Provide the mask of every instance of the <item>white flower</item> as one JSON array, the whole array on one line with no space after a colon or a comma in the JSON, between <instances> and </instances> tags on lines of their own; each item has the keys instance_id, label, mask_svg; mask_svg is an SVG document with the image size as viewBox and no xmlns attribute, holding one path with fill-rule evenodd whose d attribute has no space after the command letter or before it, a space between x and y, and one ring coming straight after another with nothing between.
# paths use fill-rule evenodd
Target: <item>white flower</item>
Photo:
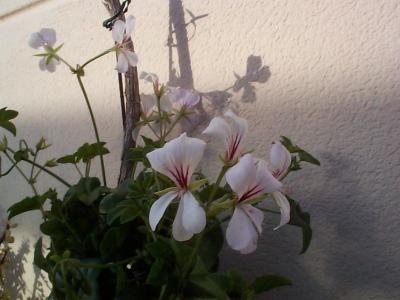
<instances>
[{"instance_id":1,"label":"white flower","mask_svg":"<svg viewBox=\"0 0 400 300\"><path fill-rule=\"evenodd\" d=\"M268 171L266 162L262 160L257 161L249 154L245 154L236 165L229 169L226 175L226 180L237 196L237 200L233 215L228 225L226 233L226 238L229 246L235 250L239 251L244 254L253 252L257 248L258 237L262 231L263 213L258 209L247 203L248 201L266 193L271 193L277 191L283 185Z\"/></svg>"},{"instance_id":2,"label":"white flower","mask_svg":"<svg viewBox=\"0 0 400 300\"><path fill-rule=\"evenodd\" d=\"M137 66L138 58L137 54L132 51L128 50L124 48L124 44L129 40L132 34L134 28L135 18L132 16L128 16L125 22L118 20L114 24L112 30L112 36L114 40L117 44L118 49L117 52L117 63L116 70L120 73L125 73L128 71L129 65L133 67Z\"/></svg>"},{"instance_id":3,"label":"white flower","mask_svg":"<svg viewBox=\"0 0 400 300\"><path fill-rule=\"evenodd\" d=\"M226 150L224 159L228 162L232 162L239 158L241 154L242 146L246 134L248 130L248 124L246 120L239 117L230 110L225 112L224 116L231 120L229 124L224 118L216 117L211 120L209 126L202 133L208 135L221 139L225 142L225 146Z\"/></svg>"},{"instance_id":4,"label":"white flower","mask_svg":"<svg viewBox=\"0 0 400 300\"><path fill-rule=\"evenodd\" d=\"M199 103L200 99L200 94L193 90L184 89L179 87L169 87L169 91L167 95L171 102L172 103L179 109L185 108L186 109L191 109L193 108Z\"/></svg>"},{"instance_id":5,"label":"white flower","mask_svg":"<svg viewBox=\"0 0 400 300\"><path fill-rule=\"evenodd\" d=\"M53 48L56 42L56 33L54 29L48 28L43 28L38 32L32 33L28 42L29 46L35 49L41 49L45 50ZM59 60L49 55L43 55L39 62L39 67L42 71L46 70L53 73L56 69L56 65L60 64Z\"/></svg>"},{"instance_id":6,"label":"white flower","mask_svg":"<svg viewBox=\"0 0 400 300\"><path fill-rule=\"evenodd\" d=\"M271 149L270 156L270 160L272 167L272 172L273 176L279 180L283 177L289 168L291 164L291 156L288 150L279 142L275 142ZM286 224L290 221L290 204L285 195L280 191L276 191L271 194L275 202L280 209L281 215L280 225L275 228L275 230L281 227Z\"/></svg>"},{"instance_id":7,"label":"white flower","mask_svg":"<svg viewBox=\"0 0 400 300\"><path fill-rule=\"evenodd\" d=\"M178 209L173 224L173 237L179 241L184 241L189 240L193 235L202 231L206 224L206 217L205 212L188 188L192 175L201 159L203 155L206 143L199 139L187 137L185 132L178 137L165 144L163 148L157 149L147 154L147 157L153 169L169 177L176 184L176 189L167 193L154 202L150 210L149 218L151 229L154 231L170 203L176 198L180 198Z\"/></svg>"}]
</instances>

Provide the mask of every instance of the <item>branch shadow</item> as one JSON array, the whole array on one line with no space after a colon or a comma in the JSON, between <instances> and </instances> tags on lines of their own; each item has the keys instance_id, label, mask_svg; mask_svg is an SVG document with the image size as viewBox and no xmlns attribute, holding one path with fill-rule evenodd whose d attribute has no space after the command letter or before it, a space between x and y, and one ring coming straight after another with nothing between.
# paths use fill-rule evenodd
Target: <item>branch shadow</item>
<instances>
[{"instance_id":1,"label":"branch shadow","mask_svg":"<svg viewBox=\"0 0 400 300\"><path fill-rule=\"evenodd\" d=\"M26 272L25 266L27 263L27 257L30 252L31 245L28 239L24 239L21 243L19 249L15 252L11 250L8 257L8 263L10 267L7 268L5 274L5 286L9 294L10 299L21 300L39 300L46 299L46 290L45 286L49 287L49 284L41 270L34 266L34 275L33 288L31 293L23 277Z\"/></svg>"},{"instance_id":2,"label":"branch shadow","mask_svg":"<svg viewBox=\"0 0 400 300\"><path fill-rule=\"evenodd\" d=\"M224 89L208 91L198 91L202 97L196 108L196 114L189 119L181 122L182 129L192 134L197 134L198 128L204 126L214 116L223 113L227 108L231 108L237 112L238 106L230 99L236 94L241 93L240 100L243 103L253 103L257 101L256 88L256 84L265 84L269 79L271 75L269 67L263 64L261 56L249 55L246 62L246 72L243 76L233 72L234 78L233 84ZM168 85L173 86L179 86L188 89L194 89L194 77L191 65L191 58L189 45L189 41L195 37L197 26L197 21L207 17L209 14L202 14L197 16L189 10L184 8L182 0L169 0L169 33L167 43L169 58L169 76ZM195 29L189 39L188 35L188 26L192 26ZM178 62L173 61L173 53L175 49L178 58ZM185 11L191 19L186 23L185 16Z\"/></svg>"}]
</instances>

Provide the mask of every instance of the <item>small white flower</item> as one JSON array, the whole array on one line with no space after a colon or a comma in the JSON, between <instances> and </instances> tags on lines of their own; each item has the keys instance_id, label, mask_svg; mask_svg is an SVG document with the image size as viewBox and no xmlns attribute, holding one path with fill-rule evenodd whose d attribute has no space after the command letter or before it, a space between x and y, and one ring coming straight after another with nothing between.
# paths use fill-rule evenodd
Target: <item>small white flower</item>
<instances>
[{"instance_id":1,"label":"small white flower","mask_svg":"<svg viewBox=\"0 0 400 300\"><path fill-rule=\"evenodd\" d=\"M228 225L226 233L226 237L228 245L235 250L239 251L243 254L251 253L257 248L258 237L262 231L263 213L258 209L247 202L265 193L272 193L280 189L282 185L268 170L266 162L262 160L257 161L249 154L245 154L236 165L229 169L226 175L226 180L237 196L237 200L233 215Z\"/></svg>"},{"instance_id":2,"label":"small white flower","mask_svg":"<svg viewBox=\"0 0 400 300\"><path fill-rule=\"evenodd\" d=\"M205 212L188 188L192 175L201 159L203 155L206 143L200 139L187 137L186 132L165 144L163 148L157 149L147 154L147 157L153 169L169 177L176 184L176 189L167 193L154 202L150 210L149 219L151 229L154 231L170 203L176 198L180 198L178 209L173 224L173 236L175 240L182 241L188 240L195 234L199 233L205 228L206 222L206 217Z\"/></svg>"},{"instance_id":3,"label":"small white flower","mask_svg":"<svg viewBox=\"0 0 400 300\"><path fill-rule=\"evenodd\" d=\"M54 29L50 28L43 28L38 32L32 33L28 42L29 46L35 49L41 49L46 51L48 49L52 49L56 42L56 33ZM39 64L39 68L43 71L47 70L52 73L56 70L56 66L61 62L53 56L49 55L45 55L40 59Z\"/></svg>"},{"instance_id":4,"label":"small white flower","mask_svg":"<svg viewBox=\"0 0 400 300\"><path fill-rule=\"evenodd\" d=\"M118 20L114 23L112 30L112 36L118 47L117 54L117 63L116 70L120 73L125 73L128 71L129 65L133 67L137 66L138 58L137 54L132 51L128 50L124 48L124 44L129 40L133 32L135 20L134 16L128 16L125 22Z\"/></svg>"},{"instance_id":5,"label":"small white flower","mask_svg":"<svg viewBox=\"0 0 400 300\"><path fill-rule=\"evenodd\" d=\"M243 143L248 130L248 125L247 120L239 117L230 110L225 112L224 116L231 120L230 124L223 117L216 117L211 120L208 127L202 133L208 135L221 139L225 142L225 155L224 159L228 162L233 162L240 157Z\"/></svg>"},{"instance_id":6,"label":"small white flower","mask_svg":"<svg viewBox=\"0 0 400 300\"><path fill-rule=\"evenodd\" d=\"M177 109L191 109L193 108L199 103L200 99L200 94L193 90L184 89L179 87L169 87L169 91L167 95L170 100L172 104L173 103Z\"/></svg>"}]
</instances>

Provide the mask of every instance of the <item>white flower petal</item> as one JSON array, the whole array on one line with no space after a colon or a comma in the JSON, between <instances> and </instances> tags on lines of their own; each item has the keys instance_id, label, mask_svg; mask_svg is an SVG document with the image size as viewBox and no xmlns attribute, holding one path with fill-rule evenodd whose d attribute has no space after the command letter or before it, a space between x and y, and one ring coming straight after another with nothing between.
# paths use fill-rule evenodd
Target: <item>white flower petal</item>
<instances>
[{"instance_id":1,"label":"white flower petal","mask_svg":"<svg viewBox=\"0 0 400 300\"><path fill-rule=\"evenodd\" d=\"M270 156L270 159L272 164L274 168L278 170L279 175L283 175L288 169L290 167L291 161L291 157L290 152L279 142L277 142L272 145Z\"/></svg>"},{"instance_id":2,"label":"white flower petal","mask_svg":"<svg viewBox=\"0 0 400 300\"><path fill-rule=\"evenodd\" d=\"M263 193L269 193L277 191L281 188L282 188L282 183L275 178L270 172L268 169L267 163L263 160L258 160L257 165L257 176L256 174L258 184L263 187Z\"/></svg>"},{"instance_id":3,"label":"white flower petal","mask_svg":"<svg viewBox=\"0 0 400 300\"><path fill-rule=\"evenodd\" d=\"M254 240L258 238L258 233L247 214L245 212L240 205L235 208L233 215L230 220L226 232L226 239L229 246L233 249L239 251L244 250L249 247Z\"/></svg>"},{"instance_id":4,"label":"white flower petal","mask_svg":"<svg viewBox=\"0 0 400 300\"><path fill-rule=\"evenodd\" d=\"M288 223L289 223L290 219L290 204L285 195L280 192L275 192L271 194L276 204L279 206L281 214L281 218L279 226L273 229L275 230L279 228Z\"/></svg>"},{"instance_id":5,"label":"white flower petal","mask_svg":"<svg viewBox=\"0 0 400 300\"><path fill-rule=\"evenodd\" d=\"M246 154L240 159L238 163L227 171L226 176L226 180L232 189L238 196L240 198L247 192L252 188L251 187L257 184L257 177L256 179L257 169L254 159L250 154Z\"/></svg>"},{"instance_id":6,"label":"white flower petal","mask_svg":"<svg viewBox=\"0 0 400 300\"><path fill-rule=\"evenodd\" d=\"M191 192L186 192L182 197L181 201L183 201L182 223L185 229L189 232L196 234L201 232L205 228L206 224L206 215L204 209L200 206L198 202L194 197Z\"/></svg>"},{"instance_id":7,"label":"white flower petal","mask_svg":"<svg viewBox=\"0 0 400 300\"><path fill-rule=\"evenodd\" d=\"M118 54L117 63L117 65L115 69L120 73L126 73L128 71L128 67L129 67L127 58L122 51Z\"/></svg>"},{"instance_id":8,"label":"white flower petal","mask_svg":"<svg viewBox=\"0 0 400 300\"><path fill-rule=\"evenodd\" d=\"M202 133L211 136L215 138L221 139L224 141L226 149L229 147L228 141L231 133L231 130L229 125L223 118L219 117L214 117L210 122L208 126Z\"/></svg>"},{"instance_id":9,"label":"white flower petal","mask_svg":"<svg viewBox=\"0 0 400 300\"><path fill-rule=\"evenodd\" d=\"M39 33L45 42L47 46L52 47L55 45L56 41L56 32L54 29L50 28L44 28L39 31Z\"/></svg>"},{"instance_id":10,"label":"white flower petal","mask_svg":"<svg viewBox=\"0 0 400 300\"><path fill-rule=\"evenodd\" d=\"M239 134L239 136L243 139L246 134L248 130L248 123L246 119L239 117L234 113L230 110L229 110L224 113L224 116L229 117L233 122L234 132Z\"/></svg>"},{"instance_id":11,"label":"white flower petal","mask_svg":"<svg viewBox=\"0 0 400 300\"><path fill-rule=\"evenodd\" d=\"M149 215L149 220L150 226L153 231L155 230L157 225L161 219L170 203L177 197L177 192L175 191L171 191L162 196L157 200L155 201L151 207Z\"/></svg>"},{"instance_id":12,"label":"white flower petal","mask_svg":"<svg viewBox=\"0 0 400 300\"><path fill-rule=\"evenodd\" d=\"M156 98L154 95L149 95L141 94L140 97L142 109L143 114L147 116L151 113L156 104L157 99Z\"/></svg>"},{"instance_id":13,"label":"white flower petal","mask_svg":"<svg viewBox=\"0 0 400 300\"><path fill-rule=\"evenodd\" d=\"M60 62L56 59L51 59L46 65L46 58L45 60L45 69L51 73L55 72L56 68L56 66L60 64Z\"/></svg>"},{"instance_id":14,"label":"white flower petal","mask_svg":"<svg viewBox=\"0 0 400 300\"><path fill-rule=\"evenodd\" d=\"M251 220L254 226L258 233L258 235L261 235L262 231L262 225L264 218L264 214L262 211L255 207L251 205L247 204L242 204L240 206Z\"/></svg>"},{"instance_id":15,"label":"white flower petal","mask_svg":"<svg viewBox=\"0 0 400 300\"><path fill-rule=\"evenodd\" d=\"M28 44L29 44L29 46L35 49L37 49L44 46L45 44L45 42L42 37L38 32L35 32L31 34Z\"/></svg>"},{"instance_id":16,"label":"white flower petal","mask_svg":"<svg viewBox=\"0 0 400 300\"><path fill-rule=\"evenodd\" d=\"M159 79L157 75L153 73L142 71L140 74L139 79L141 79L145 81L150 83L154 83L158 81Z\"/></svg>"},{"instance_id":17,"label":"white flower petal","mask_svg":"<svg viewBox=\"0 0 400 300\"><path fill-rule=\"evenodd\" d=\"M170 112L172 109L172 104L168 97L164 94L164 96L163 94L160 100L160 107L162 111L166 112Z\"/></svg>"},{"instance_id":18,"label":"white flower petal","mask_svg":"<svg viewBox=\"0 0 400 300\"><path fill-rule=\"evenodd\" d=\"M173 103L179 108L185 107L186 108L192 108L198 104L200 100L200 95L195 91L181 88L177 87L170 87L169 90L168 96L172 103Z\"/></svg>"},{"instance_id":19,"label":"white flower petal","mask_svg":"<svg viewBox=\"0 0 400 300\"><path fill-rule=\"evenodd\" d=\"M130 66L135 67L137 66L138 62L138 55L135 53L131 51L127 50L122 50L126 57Z\"/></svg>"},{"instance_id":20,"label":"white flower petal","mask_svg":"<svg viewBox=\"0 0 400 300\"><path fill-rule=\"evenodd\" d=\"M45 71L46 69L46 58L44 57L40 59L39 62L39 66L40 70Z\"/></svg>"},{"instance_id":21,"label":"white flower petal","mask_svg":"<svg viewBox=\"0 0 400 300\"><path fill-rule=\"evenodd\" d=\"M166 143L163 148L154 150L146 155L153 169L167 176L176 183L177 187L181 185L180 179L184 178L187 181L182 183L189 183L191 177L194 171L201 159L203 155L206 143L200 139L187 137L185 132L178 137Z\"/></svg>"},{"instance_id":22,"label":"white flower petal","mask_svg":"<svg viewBox=\"0 0 400 300\"><path fill-rule=\"evenodd\" d=\"M125 27L125 37L131 37L132 34L134 29L135 23L135 17L131 15L130 15L126 18Z\"/></svg>"},{"instance_id":23,"label":"white flower petal","mask_svg":"<svg viewBox=\"0 0 400 300\"><path fill-rule=\"evenodd\" d=\"M117 20L113 25L112 32L112 36L115 42L116 42L119 44L121 44L123 40L125 32L125 24L123 21L119 20Z\"/></svg>"},{"instance_id":24,"label":"white flower petal","mask_svg":"<svg viewBox=\"0 0 400 300\"><path fill-rule=\"evenodd\" d=\"M190 239L193 235L194 234L190 232L185 229L183 225L183 209L184 211L183 205L184 207L183 201L180 201L176 215L173 224L173 228L172 233L175 240L180 241L185 241Z\"/></svg>"}]
</instances>

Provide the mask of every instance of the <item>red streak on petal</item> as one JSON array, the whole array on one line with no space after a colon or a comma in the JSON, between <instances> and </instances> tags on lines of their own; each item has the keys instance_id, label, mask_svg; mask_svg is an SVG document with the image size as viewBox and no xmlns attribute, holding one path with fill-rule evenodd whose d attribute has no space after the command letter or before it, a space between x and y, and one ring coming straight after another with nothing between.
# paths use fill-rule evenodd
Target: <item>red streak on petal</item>
<instances>
[{"instance_id":1,"label":"red streak on petal","mask_svg":"<svg viewBox=\"0 0 400 300\"><path fill-rule=\"evenodd\" d=\"M247 200L251 198L259 193L263 190L262 186L261 188L258 184L254 186L245 193L243 194L239 200L239 203Z\"/></svg>"}]
</instances>

